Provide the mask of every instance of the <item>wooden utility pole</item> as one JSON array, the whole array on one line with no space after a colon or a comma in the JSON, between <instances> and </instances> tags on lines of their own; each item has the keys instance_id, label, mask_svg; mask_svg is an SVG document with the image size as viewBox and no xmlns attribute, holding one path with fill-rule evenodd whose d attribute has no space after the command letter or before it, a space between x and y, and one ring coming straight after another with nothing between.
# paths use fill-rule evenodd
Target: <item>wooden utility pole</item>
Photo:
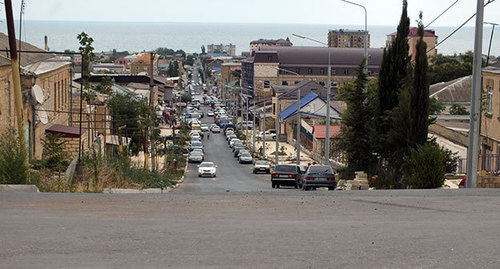
<instances>
[{"instance_id":1,"label":"wooden utility pole","mask_svg":"<svg viewBox=\"0 0 500 269\"><path fill-rule=\"evenodd\" d=\"M25 147L26 143L25 133L24 126L23 107L22 98L22 92L20 80L19 63L17 50L16 43L14 21L13 17L12 4L11 0L4 0L7 23L11 62L12 74L14 85L14 91L16 114L18 129L18 135L23 146Z\"/></svg>"}]
</instances>

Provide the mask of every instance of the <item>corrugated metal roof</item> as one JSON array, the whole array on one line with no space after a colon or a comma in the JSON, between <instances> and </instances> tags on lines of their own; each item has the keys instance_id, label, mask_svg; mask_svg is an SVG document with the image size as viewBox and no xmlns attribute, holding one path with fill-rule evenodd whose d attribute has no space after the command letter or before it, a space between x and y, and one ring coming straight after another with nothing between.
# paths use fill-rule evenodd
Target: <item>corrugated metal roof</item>
<instances>
[{"instance_id":1,"label":"corrugated metal roof","mask_svg":"<svg viewBox=\"0 0 500 269\"><path fill-rule=\"evenodd\" d=\"M56 135L60 135L63 137L75 138L80 136L79 127L66 126L64 125L55 124L45 130L46 133L50 133ZM86 132L86 128L82 128L82 134Z\"/></svg>"},{"instance_id":2,"label":"corrugated metal roof","mask_svg":"<svg viewBox=\"0 0 500 269\"><path fill-rule=\"evenodd\" d=\"M297 102L295 102L295 103L291 105L284 110L280 113L280 117L281 117L285 120L290 117L296 114L297 112ZM312 92L311 92L307 94L307 95L300 99L300 107L301 109L309 103L320 96Z\"/></svg>"}]
</instances>

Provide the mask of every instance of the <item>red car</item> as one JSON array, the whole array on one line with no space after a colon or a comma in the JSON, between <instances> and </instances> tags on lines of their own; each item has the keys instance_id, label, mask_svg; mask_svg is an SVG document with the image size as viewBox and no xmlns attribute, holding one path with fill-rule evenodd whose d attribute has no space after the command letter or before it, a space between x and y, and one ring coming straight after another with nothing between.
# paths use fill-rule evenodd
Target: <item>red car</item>
<instances>
[{"instance_id":1,"label":"red car","mask_svg":"<svg viewBox=\"0 0 500 269\"><path fill-rule=\"evenodd\" d=\"M221 131L220 127L216 126L218 127L215 126L211 128L211 132L214 133L220 133Z\"/></svg>"}]
</instances>

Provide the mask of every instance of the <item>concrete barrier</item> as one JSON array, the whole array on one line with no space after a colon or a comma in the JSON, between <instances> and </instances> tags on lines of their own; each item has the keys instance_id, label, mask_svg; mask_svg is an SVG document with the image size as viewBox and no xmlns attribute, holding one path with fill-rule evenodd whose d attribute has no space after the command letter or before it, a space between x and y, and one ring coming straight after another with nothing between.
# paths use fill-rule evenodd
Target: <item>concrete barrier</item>
<instances>
[{"instance_id":1,"label":"concrete barrier","mask_svg":"<svg viewBox=\"0 0 500 269\"><path fill-rule=\"evenodd\" d=\"M4 184L0 184L0 191L10 191L29 192L39 192L39 189L34 185L22 185Z\"/></svg>"}]
</instances>

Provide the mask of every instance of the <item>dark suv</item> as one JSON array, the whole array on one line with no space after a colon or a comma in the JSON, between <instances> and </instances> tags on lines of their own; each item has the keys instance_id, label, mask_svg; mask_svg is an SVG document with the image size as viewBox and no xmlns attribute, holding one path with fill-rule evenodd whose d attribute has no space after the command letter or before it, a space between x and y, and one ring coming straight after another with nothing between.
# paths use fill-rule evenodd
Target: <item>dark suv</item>
<instances>
[{"instance_id":1,"label":"dark suv","mask_svg":"<svg viewBox=\"0 0 500 269\"><path fill-rule=\"evenodd\" d=\"M281 165L277 165L271 175L272 188L278 188L281 186L293 186L296 188L300 188L302 185L302 175L300 169L298 165L290 164L285 164Z\"/></svg>"},{"instance_id":2,"label":"dark suv","mask_svg":"<svg viewBox=\"0 0 500 269\"><path fill-rule=\"evenodd\" d=\"M304 180L302 185L302 189L305 190L316 189L316 187L328 187L328 190L335 190L336 184L335 174L331 166L327 165L313 165L308 168L306 173L304 175Z\"/></svg>"}]
</instances>

